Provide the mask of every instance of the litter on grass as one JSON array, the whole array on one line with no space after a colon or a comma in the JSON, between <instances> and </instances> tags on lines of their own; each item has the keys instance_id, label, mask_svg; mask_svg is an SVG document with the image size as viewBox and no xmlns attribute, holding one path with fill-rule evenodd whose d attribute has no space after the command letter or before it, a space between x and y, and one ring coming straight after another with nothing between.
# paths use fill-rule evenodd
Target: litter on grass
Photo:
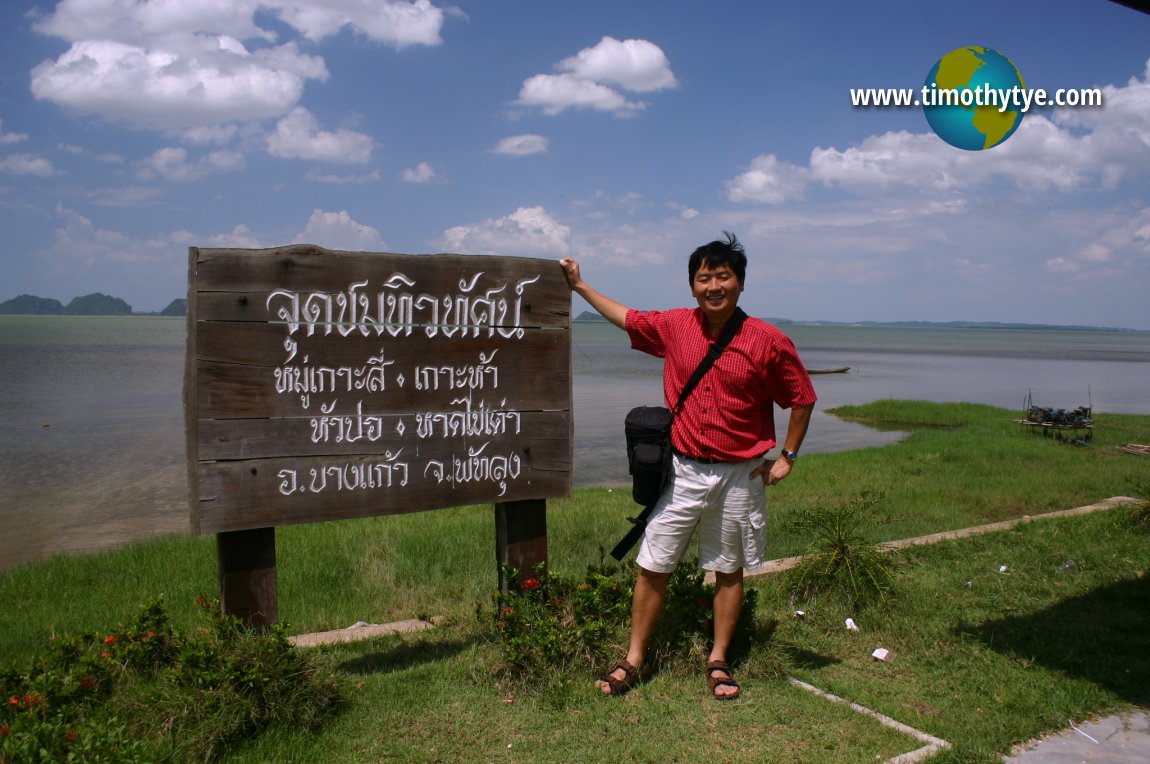
<instances>
[{"instance_id":1,"label":"litter on grass","mask_svg":"<svg viewBox=\"0 0 1150 764\"><path fill-rule=\"evenodd\" d=\"M859 628L852 618L847 618L845 622L846 628L850 631L859 631Z\"/></svg>"}]
</instances>

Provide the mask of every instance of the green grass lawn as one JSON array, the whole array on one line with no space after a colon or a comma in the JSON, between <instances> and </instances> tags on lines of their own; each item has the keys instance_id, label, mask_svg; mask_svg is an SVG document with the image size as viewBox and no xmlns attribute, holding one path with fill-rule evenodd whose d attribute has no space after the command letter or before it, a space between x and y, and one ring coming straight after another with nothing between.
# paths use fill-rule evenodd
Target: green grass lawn
<instances>
[{"instance_id":1,"label":"green grass lawn","mask_svg":"<svg viewBox=\"0 0 1150 764\"><path fill-rule=\"evenodd\" d=\"M422 514L277 528L280 616L294 634L425 616L445 616L450 625L431 631L316 649L315 659L339 678L349 703L319 734L276 728L227 756L229 761L587 761L622 756L643 761L877 761L920 747L922 743L787 683L771 669L782 662L788 674L952 743L935 761L993 761L1014 743L1092 714L1150 702L1150 587L1144 575L1150 560L1150 536L1132 531L1128 509L1026 524L1010 530L903 551L894 598L865 612L851 613L831 604L789 603L778 576L752 579L758 596L754 633L735 664L745 695L734 704L711 701L701 671L666 671L622 699L598 698L589 676L561 673L532 685L506 678L490 625L496 579L493 508L465 507ZM772 529L811 507L844 504L863 494L881 497L876 507L891 520L873 529L873 541L892 540L1064 509L1147 489L1150 460L1118 451L1123 442L1150 443L1150 416L1100 415L1091 445L1082 448L1023 432L1008 411L978 405L883 401L839 411L841 415L913 431L903 442L879 448L804 456L789 479L769 491ZM107 628L161 595L177 628L196 628L195 596L216 591L213 538L170 537L99 554L55 558L0 574L0 662L28 663L53 636ZM602 560L636 510L625 490L587 489L548 504L551 569L574 576ZM770 536L770 557L797 555L810 540L776 530ZM890 648L896 659L883 663L870 657L876 647ZM848 615L860 623L858 633L842 627ZM790 615L798 605L810 611L802 622Z\"/></svg>"}]
</instances>

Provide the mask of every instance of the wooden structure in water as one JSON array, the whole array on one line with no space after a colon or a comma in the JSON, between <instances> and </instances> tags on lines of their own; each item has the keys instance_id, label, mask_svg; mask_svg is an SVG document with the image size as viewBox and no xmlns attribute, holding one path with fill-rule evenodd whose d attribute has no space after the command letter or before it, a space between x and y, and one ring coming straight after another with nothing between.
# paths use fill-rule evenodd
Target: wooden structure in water
<instances>
[{"instance_id":1,"label":"wooden structure in water","mask_svg":"<svg viewBox=\"0 0 1150 764\"><path fill-rule=\"evenodd\" d=\"M1030 392L1028 392L1022 415L1016 422L1025 430L1058 440L1083 445L1092 440L1093 432L1095 426L1092 411L1092 404L1071 410L1046 408L1033 405Z\"/></svg>"}]
</instances>

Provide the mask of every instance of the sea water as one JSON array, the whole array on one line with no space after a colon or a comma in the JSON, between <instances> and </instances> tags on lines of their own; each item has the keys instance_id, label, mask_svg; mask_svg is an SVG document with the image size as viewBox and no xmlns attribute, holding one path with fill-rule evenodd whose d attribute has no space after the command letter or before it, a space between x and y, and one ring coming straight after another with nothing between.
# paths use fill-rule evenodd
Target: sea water
<instances>
[{"instance_id":1,"label":"sea water","mask_svg":"<svg viewBox=\"0 0 1150 764\"><path fill-rule=\"evenodd\" d=\"M183 318L133 317L0 316L0 570L59 552L95 550L150 536L187 532L189 515L182 400L186 326ZM1150 414L1150 333L1037 330L861 327L786 324L780 327L794 340L808 369L850 368L848 372L813 376L819 400L802 453L807 454L885 444L902 436L839 420L825 411L835 406L887 398L978 402L1020 411L1029 397L1035 404L1063 409L1092 404L1096 412ZM661 404L661 361L630 349L625 333L604 322L575 322L572 335L575 485L625 485L627 478L623 447L622 419L632 406ZM776 411L780 439L784 435L787 411Z\"/></svg>"}]
</instances>

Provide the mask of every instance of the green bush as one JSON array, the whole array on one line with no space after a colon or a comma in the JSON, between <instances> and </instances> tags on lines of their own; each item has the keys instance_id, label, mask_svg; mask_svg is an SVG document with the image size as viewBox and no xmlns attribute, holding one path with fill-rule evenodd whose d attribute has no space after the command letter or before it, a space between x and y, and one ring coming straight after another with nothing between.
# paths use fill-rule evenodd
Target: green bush
<instances>
[{"instance_id":1,"label":"green bush","mask_svg":"<svg viewBox=\"0 0 1150 764\"><path fill-rule=\"evenodd\" d=\"M175 633L158 599L125 624L107 633L88 633L70 638L53 638L50 649L23 671L12 665L0 670L0 696L6 700L0 714L0 763L78 761L88 762L203 761L218 757L226 748L277 723L313 729L339 704L335 683L319 675L306 656L291 646L280 626L265 630L251 629L235 618L223 615L215 601L201 600L211 624L187 636Z\"/></svg>"},{"instance_id":2,"label":"green bush","mask_svg":"<svg viewBox=\"0 0 1150 764\"><path fill-rule=\"evenodd\" d=\"M585 576L579 579L538 571L534 577L518 578L512 570L507 578L518 583L507 596L495 595L494 637L500 649L501 671L512 678L534 682L560 680L572 673L593 673L601 671L625 654L629 639L631 604L637 571L633 563L620 566L589 566ZM657 670L673 669L689 663L697 670L697 660L706 655L712 637L714 584L709 584L693 560L682 562L668 580L665 607L648 650L647 664ZM754 615L758 592L747 589L738 632L744 634ZM486 608L480 607L480 617L487 621Z\"/></svg>"},{"instance_id":3,"label":"green bush","mask_svg":"<svg viewBox=\"0 0 1150 764\"><path fill-rule=\"evenodd\" d=\"M784 525L786 530L812 538L799 563L787 573L785 585L793 603L810 603L823 596L851 609L862 609L886 599L893 594L898 561L893 552L880 550L871 538L872 529L888 521L876 513L875 507L882 497L865 495L845 504L815 507L799 514Z\"/></svg>"}]
</instances>

